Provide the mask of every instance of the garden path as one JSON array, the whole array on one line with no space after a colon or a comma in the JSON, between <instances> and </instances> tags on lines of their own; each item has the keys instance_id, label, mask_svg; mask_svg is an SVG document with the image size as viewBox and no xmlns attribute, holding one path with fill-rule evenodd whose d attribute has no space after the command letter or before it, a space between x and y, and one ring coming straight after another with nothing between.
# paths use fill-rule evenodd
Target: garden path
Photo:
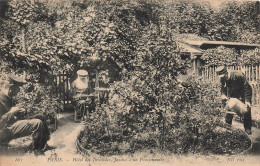
<instances>
[{"instance_id":1,"label":"garden path","mask_svg":"<svg viewBox=\"0 0 260 166\"><path fill-rule=\"evenodd\" d=\"M58 129L50 135L52 136L51 137L47 144L55 147L57 148L53 151L46 151L45 154L47 156L54 152L59 156L62 156L75 155L77 152L75 144L76 140L81 128L83 127L83 123L75 123L73 120L73 113L63 113L58 115Z\"/></svg>"},{"instance_id":2,"label":"garden path","mask_svg":"<svg viewBox=\"0 0 260 166\"><path fill-rule=\"evenodd\" d=\"M81 128L82 130L83 124L81 123L74 123L73 118L73 114L71 113L63 113L58 116L59 121L58 124L58 130L53 133L52 133L50 141L48 141L48 144L56 147L55 152L57 155L64 156L70 155L71 156L76 155L77 151L75 146L75 142L79 132ZM253 154L260 154L260 129L255 127L252 127L252 135L249 135L253 143ZM233 125L235 128L239 128L243 130L244 130L243 125L243 123L235 121L233 121ZM44 153L46 154L44 155L49 155L54 152L52 151L48 151Z\"/></svg>"},{"instance_id":3,"label":"garden path","mask_svg":"<svg viewBox=\"0 0 260 166\"><path fill-rule=\"evenodd\" d=\"M7 163L5 160L9 159L7 164L17 165L22 164L15 161L19 156L22 159L24 164L27 163L39 165L46 165L49 163L52 165L83 165L85 166L90 164L90 162L84 160L84 157L78 154L75 146L75 142L79 132L84 125L81 123L74 123L73 118L73 113L63 113L58 116L59 121L57 130L51 134L51 138L48 142L49 145L57 146L55 150L49 150L45 152L45 155L36 157L31 153L23 154L22 157L20 156L15 155L0 161L0 165L3 166ZM230 156L216 155L204 156L197 154L185 156L166 156L162 154L157 154L154 156L150 156L146 153L137 154L133 157L140 159L140 156L145 156L148 158L162 158L167 160L160 162L138 162L138 164L146 165L150 166L154 164L164 165L168 165L171 163L178 163L183 164L183 162L186 164L191 164L208 165L209 163L214 164L220 163L224 164L228 163L231 164L229 160L233 160L233 164L239 165L242 164L249 163L254 165L260 162L259 157L260 153L256 149L253 153L246 155ZM256 140L256 139L260 137L260 129L253 127L252 130L253 134L250 136L253 141L255 146L259 145ZM239 122L234 121L232 126L243 129L243 124ZM101 165L107 164L102 162L95 163L91 162L92 165ZM117 156L117 158L126 158L130 156ZM113 165L121 165L122 162L113 163ZM84 161L75 161L77 160L82 160ZM114 156L112 160L115 158ZM243 162L240 161L243 160Z\"/></svg>"},{"instance_id":4,"label":"garden path","mask_svg":"<svg viewBox=\"0 0 260 166\"><path fill-rule=\"evenodd\" d=\"M71 155L75 155L77 152L75 145L75 142L80 130L83 126L83 123L74 123L73 118L74 113L62 113L58 115L58 128L56 131L51 134L51 138L48 142L48 144L56 147L55 152L58 155L64 156ZM249 135L253 143L254 153L260 154L260 143L260 128L252 127L252 135ZM244 130L243 123L237 121L233 121L233 125L235 128L239 128L243 130ZM45 155L51 155L49 154L54 152L52 151L47 151L46 150Z\"/></svg>"}]
</instances>

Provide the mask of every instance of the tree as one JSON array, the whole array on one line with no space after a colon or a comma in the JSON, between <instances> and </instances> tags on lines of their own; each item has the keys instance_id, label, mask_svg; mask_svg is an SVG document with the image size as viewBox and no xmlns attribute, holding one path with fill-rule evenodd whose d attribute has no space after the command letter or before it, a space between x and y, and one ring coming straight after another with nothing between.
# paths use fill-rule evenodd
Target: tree
<instances>
[{"instance_id":1,"label":"tree","mask_svg":"<svg viewBox=\"0 0 260 166\"><path fill-rule=\"evenodd\" d=\"M232 1L222 4L221 8L219 11L215 11L210 27L209 36L214 40L234 41L252 43L259 43L259 35L257 30L259 26L259 20L260 16L259 11L259 2L255 1L240 2Z\"/></svg>"}]
</instances>

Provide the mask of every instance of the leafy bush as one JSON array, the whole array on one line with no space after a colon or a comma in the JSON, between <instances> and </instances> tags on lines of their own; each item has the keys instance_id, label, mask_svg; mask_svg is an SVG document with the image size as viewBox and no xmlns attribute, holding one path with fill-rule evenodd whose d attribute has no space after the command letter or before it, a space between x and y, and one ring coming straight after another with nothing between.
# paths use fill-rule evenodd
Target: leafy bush
<instances>
[{"instance_id":1,"label":"leafy bush","mask_svg":"<svg viewBox=\"0 0 260 166\"><path fill-rule=\"evenodd\" d=\"M200 80L192 79L185 83L178 82L176 77L180 74L185 74L187 67L189 67L189 61L181 60L169 22L169 18L162 8L156 8L156 4L149 4L152 8L157 17L158 21L147 24L137 24L135 19L124 21L125 17L133 12L131 7L122 9L118 8L118 12L124 14L116 20L125 31L120 31L119 40L122 44L119 48L119 54L113 57L122 69L121 76L122 80L111 85L111 90L109 104L101 107L102 111L94 112L89 122L87 122L85 130L81 133L79 138L84 147L100 154L120 154L130 152L134 152L143 149L163 149L174 153L207 152L203 144L208 137L208 135L212 135L214 130L218 126L223 126L219 118L223 118L221 101L218 97L219 84L212 84L209 82L201 82ZM136 24L136 30L131 28ZM138 5L142 6L144 4L140 3ZM132 20L134 24L130 24Z\"/></svg>"},{"instance_id":2,"label":"leafy bush","mask_svg":"<svg viewBox=\"0 0 260 166\"><path fill-rule=\"evenodd\" d=\"M202 60L204 60L206 65L209 66L228 65L226 66L243 65L249 65L247 64L253 65L257 64L260 62L259 53L259 49L257 48L253 50L243 50L241 51L241 55L233 48L226 48L222 46L220 46L220 47L212 49L208 49L205 51L204 51L202 56L201 57Z\"/></svg>"},{"instance_id":3,"label":"leafy bush","mask_svg":"<svg viewBox=\"0 0 260 166\"><path fill-rule=\"evenodd\" d=\"M140 80L134 79L127 82L117 82L112 85L112 91L110 95L109 105L104 105L101 107L103 111L97 111L90 121L87 124L85 129L81 134L79 138L84 147L100 154L121 154L146 149L163 149L175 153L238 153L246 149L250 146L250 140L242 131L227 129L221 120L224 115L221 99L217 97L218 93L219 85L208 82L201 82L200 80L190 79L188 83L184 83L176 84L175 88L175 95L172 94L173 99L165 99L162 104L156 101L151 102L148 94L141 93L144 91L135 90L141 87L147 90ZM225 138L228 135L233 138L227 142ZM240 138L245 140L243 143L239 143ZM224 130L221 132L215 128ZM164 104L168 101L168 105ZM171 94L166 95L171 96Z\"/></svg>"},{"instance_id":4,"label":"leafy bush","mask_svg":"<svg viewBox=\"0 0 260 166\"><path fill-rule=\"evenodd\" d=\"M15 102L20 105L20 106L26 110L26 113L24 117L21 117L22 119L40 113L42 113L47 116L47 122L48 122L50 126L48 127L53 128L53 126L55 122L56 113L62 110L62 105L60 100L53 97L52 96L52 92L51 87L44 86L37 83L27 83L27 84L23 86L18 94L15 99Z\"/></svg>"},{"instance_id":5,"label":"leafy bush","mask_svg":"<svg viewBox=\"0 0 260 166\"><path fill-rule=\"evenodd\" d=\"M251 143L251 141L247 134L245 134L245 132L240 129L231 128L227 127L218 127L214 129L212 134L208 134L208 135L204 141L203 145L204 145L205 150L207 150L217 154L237 154L242 152L246 150L250 147Z\"/></svg>"}]
</instances>

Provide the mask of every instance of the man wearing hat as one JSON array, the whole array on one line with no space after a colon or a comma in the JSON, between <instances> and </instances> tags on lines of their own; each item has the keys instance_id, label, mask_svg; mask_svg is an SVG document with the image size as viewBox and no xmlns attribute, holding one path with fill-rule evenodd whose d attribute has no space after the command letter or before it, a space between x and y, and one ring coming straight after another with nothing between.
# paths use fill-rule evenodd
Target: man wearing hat
<instances>
[{"instance_id":1,"label":"man wearing hat","mask_svg":"<svg viewBox=\"0 0 260 166\"><path fill-rule=\"evenodd\" d=\"M29 119L20 120L22 114L26 114L25 110L18 105L14 106L12 104L12 98L18 94L20 87L26 83L26 81L20 77L14 76L8 76L7 80L3 84L3 88L0 94L0 144L6 145L13 139L14 139L26 136L32 136L32 147L35 153L36 154L42 153L45 146L50 137L50 134L46 123L46 119L44 115L38 114L33 117Z\"/></svg>"},{"instance_id":2,"label":"man wearing hat","mask_svg":"<svg viewBox=\"0 0 260 166\"><path fill-rule=\"evenodd\" d=\"M240 100L247 105L248 110L244 115L244 127L247 134L251 134L252 117L251 116L251 107L252 89L245 76L240 70L227 70L226 66L221 66L216 69L216 73L220 78L222 99L225 100L229 98L236 98ZM228 112L225 119L226 123L227 123L231 125L234 114L230 112Z\"/></svg>"},{"instance_id":3,"label":"man wearing hat","mask_svg":"<svg viewBox=\"0 0 260 166\"><path fill-rule=\"evenodd\" d=\"M78 120L76 114L81 114L80 117L83 118L84 118L84 114L86 113L86 106L90 105L92 102L91 98L86 96L91 94L91 87L90 85L88 72L85 70L78 70L77 73L78 76L76 80L73 81L71 86L73 95L74 102L77 103L77 107L75 111L75 117L74 119L76 123Z\"/></svg>"}]
</instances>

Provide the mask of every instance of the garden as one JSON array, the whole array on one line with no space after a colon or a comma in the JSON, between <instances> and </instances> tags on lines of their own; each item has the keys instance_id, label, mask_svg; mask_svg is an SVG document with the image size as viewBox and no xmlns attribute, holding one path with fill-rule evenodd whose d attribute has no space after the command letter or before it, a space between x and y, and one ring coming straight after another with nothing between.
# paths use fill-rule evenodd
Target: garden
<instances>
[{"instance_id":1,"label":"garden","mask_svg":"<svg viewBox=\"0 0 260 166\"><path fill-rule=\"evenodd\" d=\"M258 24L255 18L259 18L257 11L257 2L229 2L224 4L216 11L209 2L181 1L135 1L94 1L31 1L27 0L19 1L0 1L0 9L3 11L0 16L0 63L1 79L5 79L5 75L13 72L25 76L28 82L21 90L16 99L16 103L21 103L29 115L41 112L47 115L50 129L55 132L56 114L62 112L65 106L60 98L54 95L53 77L60 72L76 73L77 69L85 69L92 72L91 83L96 86L97 79L94 72L106 73L107 80L100 80L100 86L104 85L109 86L110 92L108 98L108 103L97 106L95 111L90 114L90 118L84 122L84 128L78 135L77 142L85 156L94 153L105 156L128 154L144 151L151 153L162 152L169 154L241 154L251 148L251 141L244 131L229 126L224 123L225 110L220 97L220 86L218 82L209 82L192 73L185 82L178 79L180 75L190 74L186 71L191 68L191 60L181 58L177 40L181 34L192 34L213 40L218 40L254 43L259 43ZM238 56L236 50L219 47L220 48L204 51L203 59L207 65L231 65ZM260 62L259 55L248 56L247 52L236 62L250 64L256 64Z\"/></svg>"}]
</instances>

